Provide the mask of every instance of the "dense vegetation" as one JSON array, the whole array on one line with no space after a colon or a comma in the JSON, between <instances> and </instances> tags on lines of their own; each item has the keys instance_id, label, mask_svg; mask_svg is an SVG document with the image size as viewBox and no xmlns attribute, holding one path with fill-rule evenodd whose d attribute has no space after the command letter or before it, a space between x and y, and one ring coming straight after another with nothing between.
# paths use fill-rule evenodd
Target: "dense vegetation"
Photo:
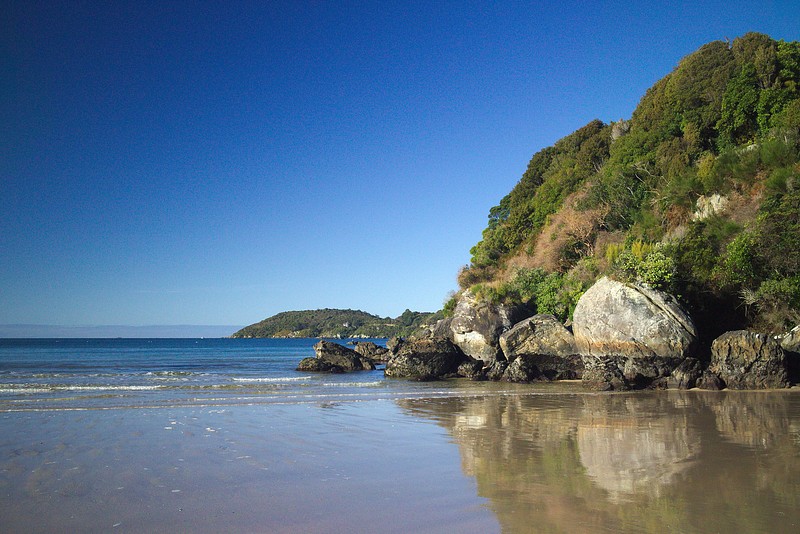
<instances>
[{"instance_id":1,"label":"dense vegetation","mask_svg":"<svg viewBox=\"0 0 800 534\"><path fill-rule=\"evenodd\" d=\"M300 337L346 338L351 337L386 338L396 336L406 336L440 317L431 313L406 311L395 319L379 317L362 311L333 309L283 312L246 327L233 334L233 338Z\"/></svg>"},{"instance_id":2,"label":"dense vegetation","mask_svg":"<svg viewBox=\"0 0 800 534\"><path fill-rule=\"evenodd\" d=\"M601 275L643 282L675 293L693 314L706 341L726 329L746 327L776 333L800 322L800 57L800 43L776 41L765 35L750 33L731 42L711 42L680 61L676 68L647 91L629 120L608 124L595 120L533 156L518 185L489 212L489 220L481 240L471 251L471 263L459 272L459 286L494 302L524 303L567 320L579 296Z\"/></svg>"}]
</instances>

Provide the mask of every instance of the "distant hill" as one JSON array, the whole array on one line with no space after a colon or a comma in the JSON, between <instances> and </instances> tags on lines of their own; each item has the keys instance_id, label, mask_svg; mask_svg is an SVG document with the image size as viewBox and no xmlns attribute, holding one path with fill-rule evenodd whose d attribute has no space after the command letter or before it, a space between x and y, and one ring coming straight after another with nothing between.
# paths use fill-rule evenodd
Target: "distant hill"
<instances>
[{"instance_id":1,"label":"distant hill","mask_svg":"<svg viewBox=\"0 0 800 534\"><path fill-rule=\"evenodd\" d=\"M397 318L383 318L358 310L320 309L318 310L292 311L283 312L246 327L234 333L231 337L238 338L288 338L311 337L344 338L349 337L382 338L397 336L407 336L419 329L422 325L431 323L440 318L437 314L425 312L414 312L407 310Z\"/></svg>"}]
</instances>

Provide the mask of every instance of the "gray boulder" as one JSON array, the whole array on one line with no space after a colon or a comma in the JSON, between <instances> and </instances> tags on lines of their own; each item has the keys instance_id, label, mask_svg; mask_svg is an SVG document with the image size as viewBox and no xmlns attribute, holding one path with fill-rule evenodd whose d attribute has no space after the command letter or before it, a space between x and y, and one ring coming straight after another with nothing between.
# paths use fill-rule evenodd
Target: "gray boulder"
<instances>
[{"instance_id":1,"label":"gray boulder","mask_svg":"<svg viewBox=\"0 0 800 534\"><path fill-rule=\"evenodd\" d=\"M586 369L592 369L591 381L595 381L611 370L609 366L616 366L629 386L639 387L646 386L657 379L667 377L688 356L692 355L697 343L697 333L692 319L671 295L637 284L626 284L602 277L578 301L573 316L573 330L576 348L583 358ZM615 370L608 378L618 377Z\"/></svg>"},{"instance_id":2,"label":"gray boulder","mask_svg":"<svg viewBox=\"0 0 800 534\"><path fill-rule=\"evenodd\" d=\"M709 371L719 376L726 386L731 389L761 389L784 388L789 386L787 363L784 351L775 339L768 335L742 330L726 333L714 340L711 347L712 355Z\"/></svg>"},{"instance_id":3,"label":"gray boulder","mask_svg":"<svg viewBox=\"0 0 800 534\"><path fill-rule=\"evenodd\" d=\"M525 307L513 307L478 301L469 291L464 291L455 308L453 317L449 320L450 332L449 338L466 354L474 358L488 362L492 362L502 354L499 342L500 335L521 320L531 314Z\"/></svg>"},{"instance_id":4,"label":"gray boulder","mask_svg":"<svg viewBox=\"0 0 800 534\"><path fill-rule=\"evenodd\" d=\"M354 351L364 357L365 357L374 362L384 362L388 359L390 352L389 348L382 347L372 342L357 341L355 345Z\"/></svg>"},{"instance_id":5,"label":"gray boulder","mask_svg":"<svg viewBox=\"0 0 800 534\"><path fill-rule=\"evenodd\" d=\"M344 371L375 370L375 365L371 360L352 350L339 344L323 340L320 340L314 347L316 358L334 366L338 366Z\"/></svg>"},{"instance_id":6,"label":"gray boulder","mask_svg":"<svg viewBox=\"0 0 800 534\"><path fill-rule=\"evenodd\" d=\"M448 340L443 338L422 338L424 339L405 340L396 345L386 365L385 372L386 377L411 378L419 380L431 380L456 376L460 365L467 360L461 350Z\"/></svg>"},{"instance_id":7,"label":"gray boulder","mask_svg":"<svg viewBox=\"0 0 800 534\"><path fill-rule=\"evenodd\" d=\"M519 354L535 354L559 356L569 356L577 353L575 346L573 334L559 321L551 314L539 314L523 320L516 324L509 330L501 334L499 338L500 345L507 360L512 363Z\"/></svg>"},{"instance_id":8,"label":"gray boulder","mask_svg":"<svg viewBox=\"0 0 800 534\"><path fill-rule=\"evenodd\" d=\"M521 321L500 336L500 344L504 354L512 365L519 358L525 355L526 361L524 366L534 366L538 372L537 378L554 380L582 378L584 366L582 359L577 353L572 333L552 315L544 314L539 314Z\"/></svg>"}]
</instances>

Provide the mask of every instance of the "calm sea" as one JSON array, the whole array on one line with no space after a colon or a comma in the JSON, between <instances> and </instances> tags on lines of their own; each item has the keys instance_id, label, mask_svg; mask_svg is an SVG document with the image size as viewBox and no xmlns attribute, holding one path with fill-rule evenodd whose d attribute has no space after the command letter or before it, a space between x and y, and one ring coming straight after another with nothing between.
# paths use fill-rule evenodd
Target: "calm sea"
<instances>
[{"instance_id":1,"label":"calm sea","mask_svg":"<svg viewBox=\"0 0 800 534\"><path fill-rule=\"evenodd\" d=\"M316 339L0 339L0 411L60 410L314 402L405 397L420 395L446 395L455 393L452 383L425 384L385 379L382 370L343 374L314 374L295 371L301 358L313 356ZM385 340L373 339L378 344L385 344ZM335 340L345 345L349 340Z\"/></svg>"}]
</instances>

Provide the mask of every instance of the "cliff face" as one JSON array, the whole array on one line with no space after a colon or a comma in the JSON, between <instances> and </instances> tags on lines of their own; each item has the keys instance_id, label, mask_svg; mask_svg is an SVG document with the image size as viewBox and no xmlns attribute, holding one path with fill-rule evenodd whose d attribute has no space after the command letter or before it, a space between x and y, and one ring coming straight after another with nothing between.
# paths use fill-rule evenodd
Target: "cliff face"
<instances>
[{"instance_id":1,"label":"cliff face","mask_svg":"<svg viewBox=\"0 0 800 534\"><path fill-rule=\"evenodd\" d=\"M472 261L459 272L459 285L477 299L498 304L528 306L533 312L552 314L563 321L569 319L580 296L601 276L638 283L676 294L695 320L702 343L706 346L723 331L741 328L783 333L800 321L800 255L787 252L800 250L800 42L775 41L766 35L749 33L729 43L712 41L681 60L675 70L654 84L643 97L630 119L608 124L595 120L534 155L520 181L491 211L481 241L471 249Z\"/></svg>"}]
</instances>

